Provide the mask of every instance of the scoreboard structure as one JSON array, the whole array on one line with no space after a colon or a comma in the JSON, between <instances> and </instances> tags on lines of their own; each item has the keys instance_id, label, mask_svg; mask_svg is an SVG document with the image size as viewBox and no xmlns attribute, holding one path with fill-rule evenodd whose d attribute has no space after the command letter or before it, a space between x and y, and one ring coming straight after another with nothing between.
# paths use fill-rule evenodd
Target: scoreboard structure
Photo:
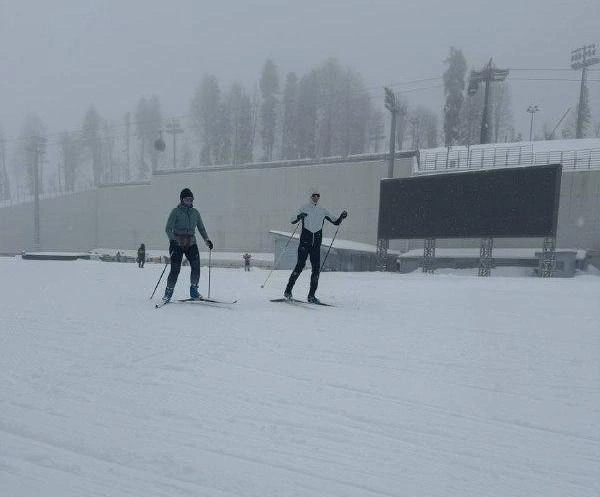
<instances>
[{"instance_id":1,"label":"scoreboard structure","mask_svg":"<svg viewBox=\"0 0 600 497\"><path fill-rule=\"evenodd\" d=\"M562 166L558 164L459 173L441 174L407 178L381 180L378 231L379 248L387 245L387 241L395 239L425 239L423 271L430 271L432 266L427 264L435 255L435 239L470 238L481 238L479 275L488 276L492 261L493 238L506 238L537 237L544 238L544 257L548 254L550 267L545 272L552 272L555 256L554 252L557 229Z\"/></svg>"}]
</instances>

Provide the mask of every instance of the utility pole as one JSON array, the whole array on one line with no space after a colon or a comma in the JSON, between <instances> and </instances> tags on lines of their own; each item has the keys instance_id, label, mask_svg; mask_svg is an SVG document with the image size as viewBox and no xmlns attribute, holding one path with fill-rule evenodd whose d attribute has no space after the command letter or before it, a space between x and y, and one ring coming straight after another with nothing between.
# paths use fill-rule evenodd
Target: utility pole
<instances>
[{"instance_id":1,"label":"utility pole","mask_svg":"<svg viewBox=\"0 0 600 497\"><path fill-rule=\"evenodd\" d=\"M176 135L184 132L184 130L180 127L179 123L176 119L172 119L167 122L165 128L165 132L173 136L173 169L176 169Z\"/></svg>"},{"instance_id":2,"label":"utility pole","mask_svg":"<svg viewBox=\"0 0 600 497\"><path fill-rule=\"evenodd\" d=\"M395 151L396 128L397 124L397 116L405 111L399 96L393 93L393 91L388 87L384 87L385 97L385 108L391 112L391 123L389 147L388 172L388 178L393 178L394 171Z\"/></svg>"},{"instance_id":3,"label":"utility pole","mask_svg":"<svg viewBox=\"0 0 600 497\"><path fill-rule=\"evenodd\" d=\"M499 69L495 68L491 57L488 63L481 71L471 71L470 76L468 90L468 94L472 96L477 92L479 83L485 82L485 87L484 108L483 112L480 136L480 143L485 144L490 142L490 103L491 83L505 80L509 73L509 69Z\"/></svg>"},{"instance_id":4,"label":"utility pole","mask_svg":"<svg viewBox=\"0 0 600 497\"><path fill-rule=\"evenodd\" d=\"M126 139L126 168L123 180L125 182L129 181L130 177L130 123L131 125L130 118L130 114L128 111L125 115Z\"/></svg>"},{"instance_id":5,"label":"utility pole","mask_svg":"<svg viewBox=\"0 0 600 497\"><path fill-rule=\"evenodd\" d=\"M600 51L595 43L591 45L586 45L571 52L571 68L575 70L582 70L580 89L580 93L576 129L576 138L584 138L584 131L583 112L587 102L585 93L587 74L587 68L592 65L596 64L600 62Z\"/></svg>"},{"instance_id":6,"label":"utility pole","mask_svg":"<svg viewBox=\"0 0 600 497\"><path fill-rule=\"evenodd\" d=\"M31 137L31 141L26 148L30 152L33 154L33 169L34 191L34 239L33 246L34 250L39 250L41 245L40 242L40 212L39 205L40 183L39 164L40 156L44 154L47 142L45 138L36 135Z\"/></svg>"},{"instance_id":7,"label":"utility pole","mask_svg":"<svg viewBox=\"0 0 600 497\"><path fill-rule=\"evenodd\" d=\"M536 105L529 105L527 109L527 112L531 114L530 127L529 141L532 142L533 130L534 114L539 111L539 107Z\"/></svg>"}]
</instances>

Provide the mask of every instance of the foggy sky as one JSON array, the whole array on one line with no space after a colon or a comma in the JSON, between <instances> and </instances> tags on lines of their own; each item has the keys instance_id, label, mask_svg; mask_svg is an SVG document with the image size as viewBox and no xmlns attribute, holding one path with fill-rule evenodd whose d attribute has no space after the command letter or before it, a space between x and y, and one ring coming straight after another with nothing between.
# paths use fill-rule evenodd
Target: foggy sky
<instances>
[{"instance_id":1,"label":"foggy sky","mask_svg":"<svg viewBox=\"0 0 600 497\"><path fill-rule=\"evenodd\" d=\"M574 4L560 0L508 0L501 2L474 0L424 0L409 2L397 0L304 0L300 1L184 0L167 1L145 0L0 0L0 124L8 139L16 137L27 113L38 113L51 133L79 128L88 105L95 104L103 118L120 119L125 112L134 110L140 96L159 95L164 117L187 115L193 92L205 73L215 74L224 88L237 79L252 91L265 60L272 57L279 68L282 85L287 71L295 71L300 75L332 55L361 73L370 89L397 82L441 76L445 68L443 62L451 45L463 50L469 65L478 68L492 56L500 68L569 68L570 51L582 45L600 41L600 0L582 0ZM565 108L578 100L578 82L511 81L512 110L517 130L528 136L529 116L524 109L533 102L543 109L536 116L539 131L545 121L555 124ZM410 105L425 104L441 115L443 89L436 88L407 93ZM510 74L514 77L579 78L577 71ZM589 82L594 122L600 120L600 83ZM600 79L600 72L592 72L589 79Z\"/></svg>"}]
</instances>

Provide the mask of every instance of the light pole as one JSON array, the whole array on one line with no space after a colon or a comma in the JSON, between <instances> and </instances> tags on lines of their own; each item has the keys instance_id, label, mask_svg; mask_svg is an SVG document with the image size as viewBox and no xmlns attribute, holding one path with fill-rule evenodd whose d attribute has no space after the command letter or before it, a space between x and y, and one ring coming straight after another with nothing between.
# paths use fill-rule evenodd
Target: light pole
<instances>
[{"instance_id":1,"label":"light pole","mask_svg":"<svg viewBox=\"0 0 600 497\"><path fill-rule=\"evenodd\" d=\"M580 91L576 129L576 138L583 138L584 132L584 117L583 115L584 109L587 104L585 91L586 85L587 67L600 62L600 51L595 43L576 49L571 52L571 68L575 70L582 69L582 73Z\"/></svg>"},{"instance_id":2,"label":"light pole","mask_svg":"<svg viewBox=\"0 0 600 497\"><path fill-rule=\"evenodd\" d=\"M533 131L534 114L540 110L538 106L536 105L529 105L527 109L527 112L531 114L530 127L529 141L532 141Z\"/></svg>"}]
</instances>

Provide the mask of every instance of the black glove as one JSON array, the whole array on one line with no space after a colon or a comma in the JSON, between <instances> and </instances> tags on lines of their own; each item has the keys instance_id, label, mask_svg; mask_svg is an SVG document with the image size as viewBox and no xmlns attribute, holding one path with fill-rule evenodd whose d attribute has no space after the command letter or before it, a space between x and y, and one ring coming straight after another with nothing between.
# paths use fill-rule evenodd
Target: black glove
<instances>
[{"instance_id":1,"label":"black glove","mask_svg":"<svg viewBox=\"0 0 600 497\"><path fill-rule=\"evenodd\" d=\"M210 249L208 250L212 250L213 248L213 244L211 240L209 239L208 238L205 242L207 246Z\"/></svg>"},{"instance_id":2,"label":"black glove","mask_svg":"<svg viewBox=\"0 0 600 497\"><path fill-rule=\"evenodd\" d=\"M348 215L347 211L345 210L343 210L340 216L341 219L345 219Z\"/></svg>"},{"instance_id":3,"label":"black glove","mask_svg":"<svg viewBox=\"0 0 600 497\"><path fill-rule=\"evenodd\" d=\"M302 212L297 215L297 220L301 220L305 218L306 216L307 218L307 213Z\"/></svg>"}]
</instances>

